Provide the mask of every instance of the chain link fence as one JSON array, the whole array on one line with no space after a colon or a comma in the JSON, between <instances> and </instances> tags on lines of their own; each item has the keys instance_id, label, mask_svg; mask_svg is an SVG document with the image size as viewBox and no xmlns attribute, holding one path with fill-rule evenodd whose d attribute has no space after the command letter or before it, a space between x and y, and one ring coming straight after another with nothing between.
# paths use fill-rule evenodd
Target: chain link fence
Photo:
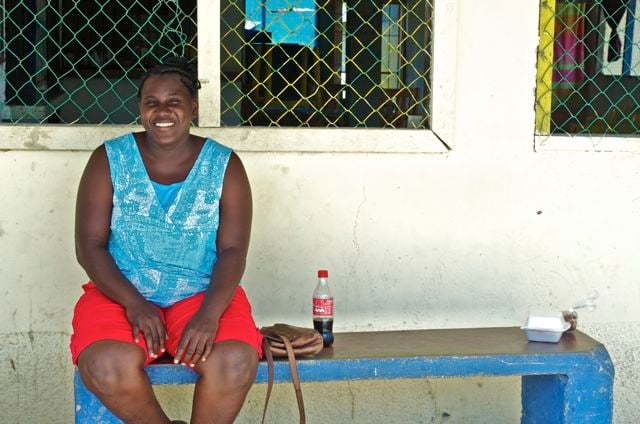
<instances>
[{"instance_id":1,"label":"chain link fence","mask_svg":"<svg viewBox=\"0 0 640 424\"><path fill-rule=\"evenodd\" d=\"M32 0L0 0L3 4L1 19L3 68L4 95L3 120L16 123L45 123L130 124L136 122L138 114L137 99L137 82L147 66L171 53L195 58L196 10L194 1L172 1L138 0L133 2L60 0L56 1Z\"/></svg>"},{"instance_id":2,"label":"chain link fence","mask_svg":"<svg viewBox=\"0 0 640 424\"><path fill-rule=\"evenodd\" d=\"M601 0L579 1L542 0L540 16L540 43L538 52L536 106L536 131L540 135L560 134L583 135L640 135L640 30L638 19L637 0Z\"/></svg>"},{"instance_id":3,"label":"chain link fence","mask_svg":"<svg viewBox=\"0 0 640 424\"><path fill-rule=\"evenodd\" d=\"M210 19L220 19L220 64L206 64L219 67L221 77L220 118L222 126L430 128L431 64L433 0L247 0L243 1L221 0L220 13ZM194 61L208 59L197 57L197 0L106 0L99 2L71 0L0 0L3 6L0 18L0 118L8 123L131 124L138 120L137 87L140 76L151 64L170 54L184 55Z\"/></svg>"},{"instance_id":4,"label":"chain link fence","mask_svg":"<svg viewBox=\"0 0 640 424\"><path fill-rule=\"evenodd\" d=\"M223 52L221 60L223 86L236 95L222 96L223 124L282 126L428 128L430 121L430 81L433 9L431 0L392 1L370 0L348 1L326 0L247 0L243 11L239 2L223 2L221 36Z\"/></svg>"}]
</instances>

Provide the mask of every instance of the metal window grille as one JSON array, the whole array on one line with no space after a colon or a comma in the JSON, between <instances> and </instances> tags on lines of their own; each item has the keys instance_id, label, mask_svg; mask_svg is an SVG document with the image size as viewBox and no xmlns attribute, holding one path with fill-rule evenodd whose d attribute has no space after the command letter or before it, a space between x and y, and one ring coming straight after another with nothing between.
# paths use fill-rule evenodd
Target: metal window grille
<instances>
[{"instance_id":1,"label":"metal window grille","mask_svg":"<svg viewBox=\"0 0 640 424\"><path fill-rule=\"evenodd\" d=\"M220 64L208 64L220 69L220 121L222 126L352 127L429 128L431 117L432 19L434 0L221 0L219 16L210 17L220 20ZM1 0L0 22L0 117L6 123L46 123L131 124L137 121L137 86L140 76L148 66L169 54L180 54L197 61L197 0L105 0L98 2L71 0Z\"/></svg>"},{"instance_id":2,"label":"metal window grille","mask_svg":"<svg viewBox=\"0 0 640 424\"><path fill-rule=\"evenodd\" d=\"M175 54L195 58L196 12L196 1L158 0L119 1L115 0L91 1L65 0L0 0L2 7L0 18L0 55L3 60L0 66L0 111L3 121L17 123L55 123L126 124L135 123L138 115L137 84L146 67L169 54Z\"/></svg>"},{"instance_id":3,"label":"metal window grille","mask_svg":"<svg viewBox=\"0 0 640 424\"><path fill-rule=\"evenodd\" d=\"M246 0L246 4L230 1L221 3L221 60L222 84L221 123L226 126L243 125L294 127L355 127L428 128L430 123L431 62L433 0Z\"/></svg>"},{"instance_id":4,"label":"metal window grille","mask_svg":"<svg viewBox=\"0 0 640 424\"><path fill-rule=\"evenodd\" d=\"M540 43L538 53L536 103L536 131L542 135L560 134L581 135L640 135L640 36L640 12L637 8L637 0L542 0L540 16Z\"/></svg>"}]
</instances>

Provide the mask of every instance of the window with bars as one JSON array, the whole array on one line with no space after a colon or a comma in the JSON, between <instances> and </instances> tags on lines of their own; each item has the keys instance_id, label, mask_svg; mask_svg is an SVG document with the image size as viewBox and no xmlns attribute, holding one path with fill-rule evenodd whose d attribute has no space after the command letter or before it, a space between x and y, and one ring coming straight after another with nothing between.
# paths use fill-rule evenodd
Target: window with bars
<instances>
[{"instance_id":1,"label":"window with bars","mask_svg":"<svg viewBox=\"0 0 640 424\"><path fill-rule=\"evenodd\" d=\"M637 0L541 0L540 37L536 99L536 130L539 135L582 135L590 137L640 135L640 44L640 11L637 7Z\"/></svg>"},{"instance_id":2,"label":"window with bars","mask_svg":"<svg viewBox=\"0 0 640 424\"><path fill-rule=\"evenodd\" d=\"M3 121L18 123L41 123L130 124L137 120L137 82L147 66L168 54L184 55L195 59L195 36L196 32L195 1L179 1L138 0L131 2L108 0L100 2L81 2L74 0L40 1L30 0L3 0L1 20L3 68L1 72L0 96Z\"/></svg>"},{"instance_id":3,"label":"window with bars","mask_svg":"<svg viewBox=\"0 0 640 424\"><path fill-rule=\"evenodd\" d=\"M433 0L250 0L240 1L222 0L212 19L219 19L219 64L211 62L211 57L198 57L197 0L151 0L84 2L73 0L0 0L3 6L0 18L0 116L5 123L132 124L138 120L136 89L140 76L148 66L169 54L183 55L208 68L217 68L220 126L324 127L405 128L431 128Z\"/></svg>"}]
</instances>

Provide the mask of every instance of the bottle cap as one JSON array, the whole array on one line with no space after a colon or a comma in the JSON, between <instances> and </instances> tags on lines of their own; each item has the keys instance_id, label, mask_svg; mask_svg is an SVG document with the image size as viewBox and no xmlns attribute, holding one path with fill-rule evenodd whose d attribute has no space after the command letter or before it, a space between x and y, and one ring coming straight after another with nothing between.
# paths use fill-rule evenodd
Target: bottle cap
<instances>
[{"instance_id":1,"label":"bottle cap","mask_svg":"<svg viewBox=\"0 0 640 424\"><path fill-rule=\"evenodd\" d=\"M318 273L318 278L328 278L328 270L319 270Z\"/></svg>"}]
</instances>

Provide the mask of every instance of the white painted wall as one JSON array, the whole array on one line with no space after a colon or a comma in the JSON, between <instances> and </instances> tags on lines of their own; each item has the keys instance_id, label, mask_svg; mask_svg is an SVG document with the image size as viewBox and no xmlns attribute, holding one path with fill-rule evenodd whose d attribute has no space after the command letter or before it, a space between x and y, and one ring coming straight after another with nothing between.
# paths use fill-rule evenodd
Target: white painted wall
<instances>
[{"instance_id":1,"label":"white painted wall","mask_svg":"<svg viewBox=\"0 0 640 424\"><path fill-rule=\"evenodd\" d=\"M240 153L253 185L255 214L253 236L245 284L260 326L280 321L310 325L309 304L317 268L328 267L336 299L336 328L346 330L521 325L530 309L560 310L595 287L601 294L597 311L580 314L579 327L606 344L616 366L615 423L640 423L640 312L640 259L640 156L630 153L533 151L535 61L538 1L459 0L457 48L455 149L448 154ZM72 239L75 189L89 151L47 151L37 147L62 141L46 139L46 130L33 149L0 151L0 296L0 409L3 423L69 423L74 415L68 339L72 307L86 278L74 259ZM469 379L304 385L310 422L341 422L506 423L519 422L519 384L517 379ZM294 422L296 411L292 388L280 384L270 410L272 422ZM159 388L160 398L175 418L187 418L191 388ZM238 422L255 422L262 406L265 386L254 387ZM78 132L78 146L87 143Z\"/></svg>"}]
</instances>

